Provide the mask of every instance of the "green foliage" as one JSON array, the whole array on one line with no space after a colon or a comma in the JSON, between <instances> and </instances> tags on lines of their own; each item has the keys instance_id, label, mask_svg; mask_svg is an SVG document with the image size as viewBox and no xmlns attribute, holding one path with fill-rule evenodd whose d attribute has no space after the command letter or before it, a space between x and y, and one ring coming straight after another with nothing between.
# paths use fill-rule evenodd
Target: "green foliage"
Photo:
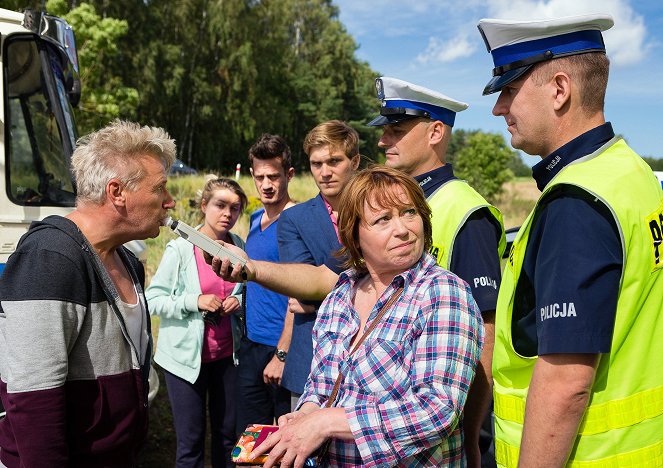
<instances>
[{"instance_id":1,"label":"green foliage","mask_svg":"<svg viewBox=\"0 0 663 468\"><path fill-rule=\"evenodd\" d=\"M507 168L512 172L515 177L531 177L532 173L532 169L523 161L522 156L518 152L514 152L513 156L507 163Z\"/></svg>"},{"instance_id":2,"label":"green foliage","mask_svg":"<svg viewBox=\"0 0 663 468\"><path fill-rule=\"evenodd\" d=\"M80 134L85 134L97 129L116 117L135 119L139 96L138 92L135 88L127 86L116 70L121 67L117 60L120 50L118 44L120 38L127 35L129 29L127 21L107 17L103 18L97 14L94 6L88 3L83 3L70 10L65 0L49 0L46 6L49 13L63 17L74 29L77 43L82 87L82 98L75 112Z\"/></svg>"},{"instance_id":3,"label":"green foliage","mask_svg":"<svg viewBox=\"0 0 663 468\"><path fill-rule=\"evenodd\" d=\"M248 199L248 203L245 212L250 215L251 214L261 208L262 208L262 204L259 198L254 196L249 196Z\"/></svg>"},{"instance_id":4,"label":"green foliage","mask_svg":"<svg viewBox=\"0 0 663 468\"><path fill-rule=\"evenodd\" d=\"M663 158L645 157L643 157L643 158L647 164L651 167L653 171L663 171Z\"/></svg>"},{"instance_id":5,"label":"green foliage","mask_svg":"<svg viewBox=\"0 0 663 468\"><path fill-rule=\"evenodd\" d=\"M301 147L304 136L312 127L325 120L340 118L355 126L362 136L362 152L373 157L377 151L377 131L363 125L377 110L372 81L377 74L355 57L356 44L338 20L338 9L328 0L239 0L218 2L207 0L151 0L147 2L128 0L89 0L103 18L124 18L128 25L128 32L117 39L117 73L124 85L140 90L135 118L140 121L165 127L177 141L180 158L189 165L229 172L237 162L245 162L248 147L264 132L281 134L291 146L295 168L303 169L307 162ZM123 116L132 118L129 107L118 109Z\"/></svg>"},{"instance_id":6,"label":"green foliage","mask_svg":"<svg viewBox=\"0 0 663 468\"><path fill-rule=\"evenodd\" d=\"M313 127L324 120L343 119L357 129L361 137L361 153L373 159L377 156L378 130L363 125L376 113L378 106L373 85L377 73L355 56L357 45L338 19L338 8L329 0L235 0L231 1L191 0L172 1L96 0L49 0L47 6L50 13L64 17L74 28L78 44L82 78L82 99L76 114L80 133L86 133L118 117L164 127L177 141L179 157L193 167L229 172L237 162L245 162L247 149L264 132L281 134L291 146L296 169L306 169L307 159L301 147L304 136Z\"/></svg>"},{"instance_id":7,"label":"green foliage","mask_svg":"<svg viewBox=\"0 0 663 468\"><path fill-rule=\"evenodd\" d=\"M476 130L472 131L457 130L452 136L448 150L449 159L454 165L455 174L460 178L465 180L488 200L495 200L502 192L504 183L513 178L513 172L507 167L516 158L520 158L519 154L508 147L502 135L495 133L487 133Z\"/></svg>"}]
</instances>

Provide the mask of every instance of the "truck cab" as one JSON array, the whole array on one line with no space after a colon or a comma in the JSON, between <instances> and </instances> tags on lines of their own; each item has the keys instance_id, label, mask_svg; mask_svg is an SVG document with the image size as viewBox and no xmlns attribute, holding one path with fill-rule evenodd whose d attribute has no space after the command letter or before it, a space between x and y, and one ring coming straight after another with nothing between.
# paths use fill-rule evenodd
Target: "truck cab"
<instances>
[{"instance_id":1,"label":"truck cab","mask_svg":"<svg viewBox=\"0 0 663 468\"><path fill-rule=\"evenodd\" d=\"M3 269L7 259L15 249L19 239L27 230L31 222L52 214L67 215L75 206L75 185L68 167L77 137L72 108L79 101L80 89L77 53L72 29L63 19L27 10L26 14L0 9L0 75L2 83L0 90L0 150L1 156L0 173L0 273Z\"/></svg>"}]
</instances>

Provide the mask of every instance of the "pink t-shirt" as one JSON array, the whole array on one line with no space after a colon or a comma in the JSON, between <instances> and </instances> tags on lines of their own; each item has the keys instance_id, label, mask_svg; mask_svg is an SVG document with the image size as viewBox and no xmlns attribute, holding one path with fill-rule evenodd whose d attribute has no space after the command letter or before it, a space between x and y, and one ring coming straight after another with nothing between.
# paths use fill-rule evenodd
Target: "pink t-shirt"
<instances>
[{"instance_id":1,"label":"pink t-shirt","mask_svg":"<svg viewBox=\"0 0 663 468\"><path fill-rule=\"evenodd\" d=\"M331 206L326 199L325 199L323 195L322 198L324 202L329 215L336 234L339 241L340 243L340 238L339 234L337 218L335 214L334 215L333 210Z\"/></svg>"},{"instance_id":2,"label":"pink t-shirt","mask_svg":"<svg viewBox=\"0 0 663 468\"><path fill-rule=\"evenodd\" d=\"M201 358L203 363L212 361L231 356L233 352L233 343L231 325L231 321L229 316L223 316L215 326L205 321L204 326L203 345ZM223 300L231 294L235 286L235 283L225 281L218 277L206 263L202 254L198 247L194 247L194 251L202 294L215 294Z\"/></svg>"}]
</instances>

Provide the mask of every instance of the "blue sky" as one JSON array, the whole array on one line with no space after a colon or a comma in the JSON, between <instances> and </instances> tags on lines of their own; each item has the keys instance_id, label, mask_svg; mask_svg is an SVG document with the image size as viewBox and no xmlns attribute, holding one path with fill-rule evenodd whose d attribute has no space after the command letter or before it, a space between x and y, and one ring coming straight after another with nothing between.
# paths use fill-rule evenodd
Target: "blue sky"
<instances>
[{"instance_id":1,"label":"blue sky","mask_svg":"<svg viewBox=\"0 0 663 468\"><path fill-rule=\"evenodd\" d=\"M535 19L600 12L612 14L616 25L604 33L611 69L606 102L606 117L613 125L616 132L624 135L631 146L643 156L663 157L663 0L630 1L626 0L552 0L544 1L522 0L419 0L412 2L397 0L333 0L340 9L340 19L359 46L357 56L382 75L395 77L428 87L469 104L470 108L457 116L455 128L478 129L502 133L509 142L504 119L490 114L497 95L481 96L483 88L491 76L492 62L475 25L482 18ZM531 165L539 160L525 155L524 160Z\"/></svg>"}]
</instances>

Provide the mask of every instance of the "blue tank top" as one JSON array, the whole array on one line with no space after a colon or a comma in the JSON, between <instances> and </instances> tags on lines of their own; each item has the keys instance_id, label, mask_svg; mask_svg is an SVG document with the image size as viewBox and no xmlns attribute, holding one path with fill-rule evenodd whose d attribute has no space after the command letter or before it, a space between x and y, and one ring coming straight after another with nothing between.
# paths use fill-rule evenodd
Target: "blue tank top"
<instances>
[{"instance_id":1,"label":"blue tank top","mask_svg":"<svg viewBox=\"0 0 663 468\"><path fill-rule=\"evenodd\" d=\"M246 288L246 319L248 338L254 342L270 346L276 346L282 332L287 308L287 297L269 290L253 282L248 282ZM246 251L250 259L274 262L279 262L277 234L277 226L278 220L269 225L266 229L261 230L261 219L265 209L261 209L252 214L250 222L250 229L246 243Z\"/></svg>"}]
</instances>

